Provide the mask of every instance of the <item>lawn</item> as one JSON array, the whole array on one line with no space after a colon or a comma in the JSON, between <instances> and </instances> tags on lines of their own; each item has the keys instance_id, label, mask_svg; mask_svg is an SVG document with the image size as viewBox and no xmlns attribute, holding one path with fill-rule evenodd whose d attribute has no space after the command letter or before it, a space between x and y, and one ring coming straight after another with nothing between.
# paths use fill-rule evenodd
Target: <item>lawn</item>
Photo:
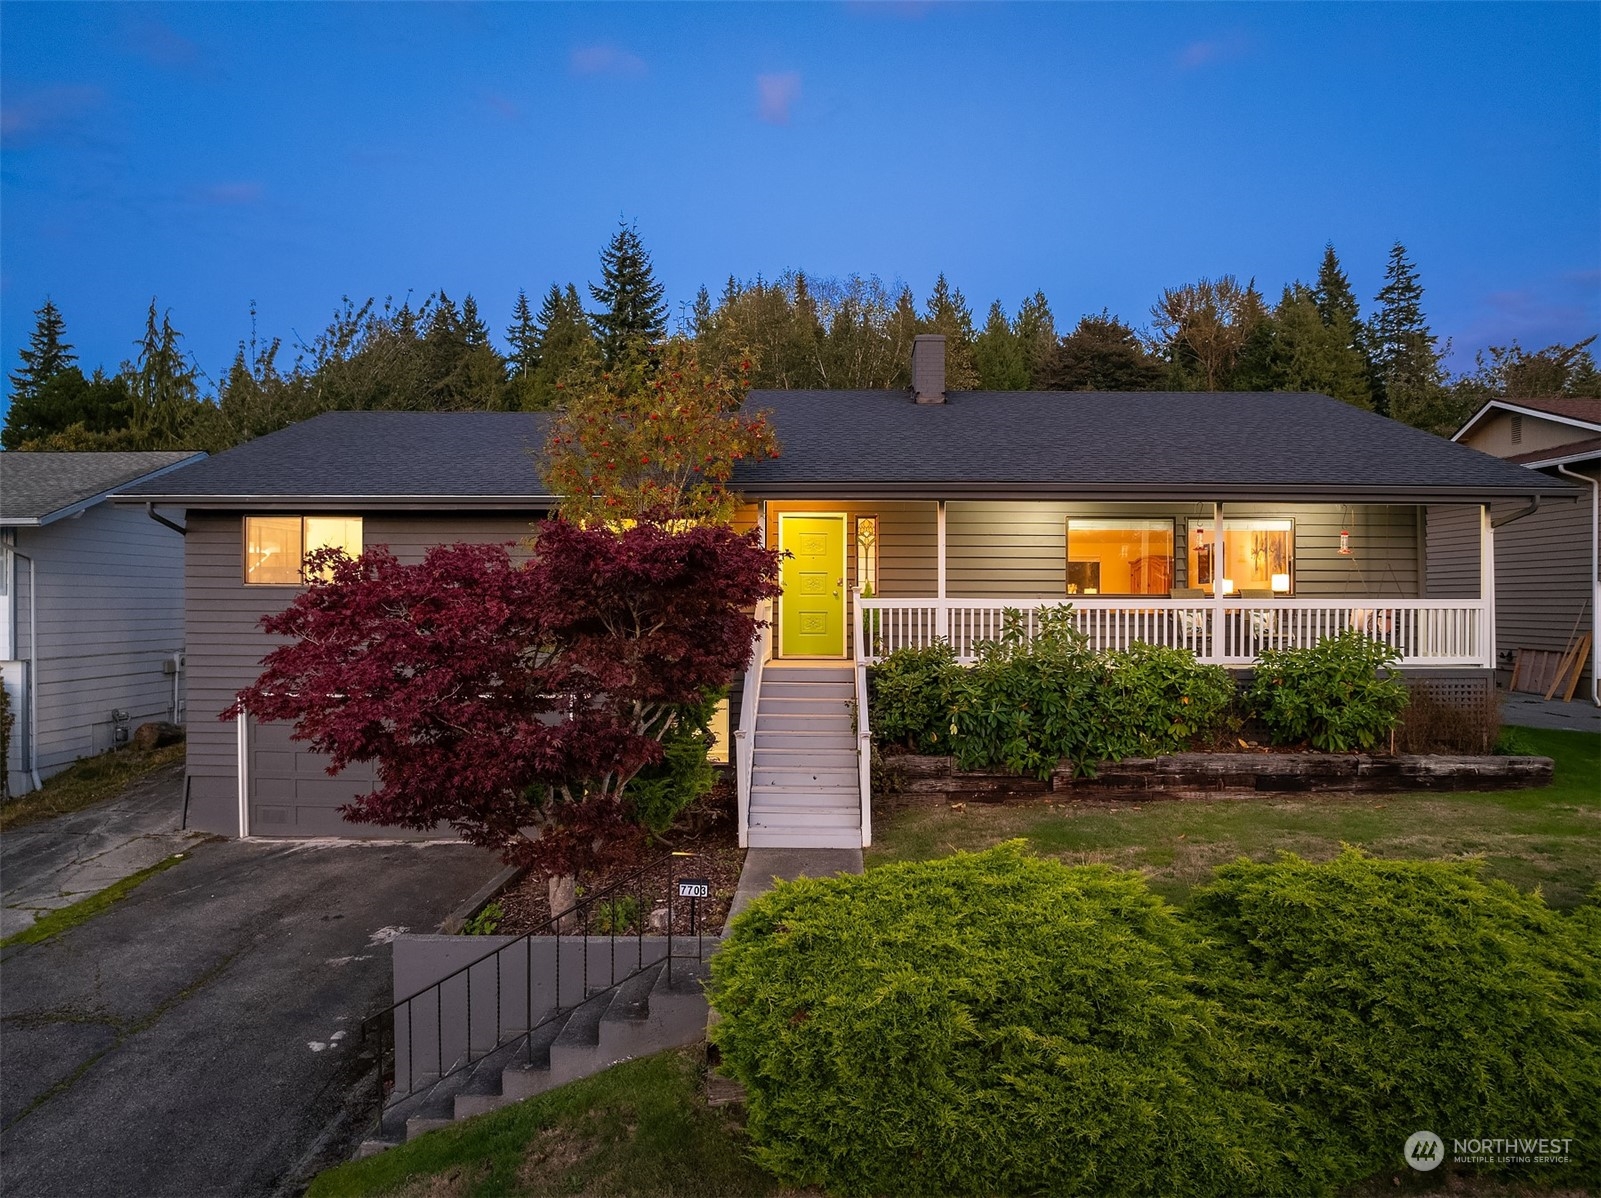
<instances>
[{"instance_id":1,"label":"lawn","mask_svg":"<svg viewBox=\"0 0 1601 1198\"><path fill-rule=\"evenodd\" d=\"M1483 856L1488 874L1528 891L1538 886L1552 906L1571 909L1601 880L1601 736L1583 732L1520 730L1533 752L1556 760L1554 782L1546 788L1482 793L1366 795L1308 795L1191 800L1161 799L1035 801L994 804L886 806L875 814L874 844L867 854L868 868L896 860L922 860L1022 837L1035 852L1073 864L1099 862L1143 870L1154 890L1179 902L1219 864L1243 855L1263 861L1284 850L1318 861L1334 857L1343 841L1380 856L1431 859Z\"/></svg>"},{"instance_id":2,"label":"lawn","mask_svg":"<svg viewBox=\"0 0 1601 1198\"><path fill-rule=\"evenodd\" d=\"M440 1130L373 1157L339 1166L316 1177L307 1198L342 1198L361 1195L397 1195L403 1198L486 1198L503 1195L618 1195L642 1198L751 1198L788 1192L746 1159L743 1131L736 1108L709 1108L701 1093L702 1068L695 1050L682 1050L632 1061L518 1104Z\"/></svg>"},{"instance_id":3,"label":"lawn","mask_svg":"<svg viewBox=\"0 0 1601 1198\"><path fill-rule=\"evenodd\" d=\"M126 748L83 759L45 781L41 788L26 795L5 801L0 807L0 831L11 830L43 819L78 811L115 796L132 783L163 767L184 760L185 747L182 743L148 751Z\"/></svg>"}]
</instances>

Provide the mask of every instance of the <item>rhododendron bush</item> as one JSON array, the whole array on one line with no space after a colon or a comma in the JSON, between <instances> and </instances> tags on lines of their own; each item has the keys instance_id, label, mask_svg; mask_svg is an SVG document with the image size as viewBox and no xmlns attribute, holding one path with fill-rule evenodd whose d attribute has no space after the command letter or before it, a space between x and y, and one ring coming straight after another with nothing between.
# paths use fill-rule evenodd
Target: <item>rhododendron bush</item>
<instances>
[{"instance_id":1,"label":"rhododendron bush","mask_svg":"<svg viewBox=\"0 0 1601 1198\"><path fill-rule=\"evenodd\" d=\"M634 847L640 834L628 805L627 783L643 766L661 759L661 743L681 709L724 686L746 665L758 624L750 609L777 592L778 556L749 535L711 524L675 530L647 521L620 531L553 520L542 526L530 561L515 562L507 545L448 545L434 548L420 564L404 564L381 547L354 558L326 549L307 559L312 582L285 612L262 619L265 631L288 640L265 657L263 674L223 716L295 722L295 736L330 757L332 774L357 761L376 765L379 787L343 808L347 820L423 829L445 821L466 838L559 877Z\"/></svg>"}]
</instances>

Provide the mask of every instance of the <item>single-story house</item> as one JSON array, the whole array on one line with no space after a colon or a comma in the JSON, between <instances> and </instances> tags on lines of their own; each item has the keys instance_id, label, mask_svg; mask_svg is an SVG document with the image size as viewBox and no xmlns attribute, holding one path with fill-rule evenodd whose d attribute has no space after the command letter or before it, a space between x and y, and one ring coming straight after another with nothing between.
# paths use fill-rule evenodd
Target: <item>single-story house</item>
<instances>
[{"instance_id":1,"label":"single-story house","mask_svg":"<svg viewBox=\"0 0 1601 1198\"><path fill-rule=\"evenodd\" d=\"M1588 490L1587 502L1548 505L1508 528L1496 539L1496 635L1501 667L1509 668L1519 647L1564 653L1588 633L1590 650L1576 693L1600 705L1595 655L1601 651L1601 398L1556 397L1489 400L1452 437L1456 442L1551 476L1571 479Z\"/></svg>"},{"instance_id":2,"label":"single-story house","mask_svg":"<svg viewBox=\"0 0 1601 1198\"><path fill-rule=\"evenodd\" d=\"M183 538L173 525L139 510L109 504L111 492L143 481L151 482L205 455L184 452L47 453L0 452L0 672L15 720L6 757L8 794L23 794L80 758L103 752L122 742L140 722L184 720Z\"/></svg>"},{"instance_id":3,"label":"single-story house","mask_svg":"<svg viewBox=\"0 0 1601 1198\"><path fill-rule=\"evenodd\" d=\"M741 841L755 845L860 844L871 839L868 771L847 701L861 698L866 664L897 647L948 638L963 656L998 627L1005 610L1072 602L1080 625L1102 647L1144 640L1183 646L1205 659L1244 669L1264 647L1302 645L1353 626L1393 644L1405 668L1471 684L1487 682L1495 659L1492 504L1572 503L1576 486L1314 394L945 392L943 338L918 338L911 391L755 391L747 403L768 412L782 451L777 459L743 464L734 479L747 501L739 519L785 551L783 594L728 705L741 798ZM336 808L371 778L331 777L279 727L211 722L254 677L268 644L256 623L297 593L300 555L318 545L387 546L405 561L441 542L527 538L557 499L543 493L535 463L549 419L540 413L337 412L288 428L124 493L125 501L169 504L186 510L186 628L195 719L189 733L189 824L236 835L373 835L377 830L341 824ZM1469 531L1449 574L1430 568L1432 527Z\"/></svg>"}]
</instances>

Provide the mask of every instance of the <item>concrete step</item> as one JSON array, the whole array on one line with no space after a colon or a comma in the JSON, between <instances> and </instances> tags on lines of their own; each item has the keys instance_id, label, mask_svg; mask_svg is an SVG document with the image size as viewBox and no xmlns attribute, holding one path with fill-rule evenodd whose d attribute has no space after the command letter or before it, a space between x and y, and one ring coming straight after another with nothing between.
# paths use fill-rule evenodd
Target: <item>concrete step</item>
<instances>
[{"instance_id":1,"label":"concrete step","mask_svg":"<svg viewBox=\"0 0 1601 1198\"><path fill-rule=\"evenodd\" d=\"M575 1009L569 1018L566 1025L550 1046L549 1066L554 1085L559 1085L586 1075L595 1058L594 1051L598 1045L600 1024L606 1013L613 995L607 992L589 1000Z\"/></svg>"},{"instance_id":2,"label":"concrete step","mask_svg":"<svg viewBox=\"0 0 1601 1198\"><path fill-rule=\"evenodd\" d=\"M759 828L769 829L783 827L813 829L848 828L859 830L859 811L833 807L812 807L792 806L764 809L753 803L750 812L749 828L753 830Z\"/></svg>"},{"instance_id":3,"label":"concrete step","mask_svg":"<svg viewBox=\"0 0 1601 1198\"><path fill-rule=\"evenodd\" d=\"M859 772L854 762L847 766L835 767L809 767L802 765L787 767L773 767L759 766L752 769L752 788L774 787L782 789L828 788L846 788L858 785Z\"/></svg>"},{"instance_id":4,"label":"concrete step","mask_svg":"<svg viewBox=\"0 0 1601 1198\"><path fill-rule=\"evenodd\" d=\"M748 846L754 848L861 848L861 834L859 828L843 829L824 829L788 826L752 827L748 834Z\"/></svg>"},{"instance_id":5,"label":"concrete step","mask_svg":"<svg viewBox=\"0 0 1601 1198\"><path fill-rule=\"evenodd\" d=\"M554 1085L549 1068L550 1047L564 1027L566 1021L564 1017L535 1030L526 1046L526 1052L503 1070L501 1084L502 1094L509 1102L543 1093Z\"/></svg>"},{"instance_id":6,"label":"concrete step","mask_svg":"<svg viewBox=\"0 0 1601 1198\"><path fill-rule=\"evenodd\" d=\"M705 1035L708 1009L703 990L698 984L686 985L685 967L690 962L675 962L671 972L664 966L632 980L630 984L643 982L644 994L622 1003L622 991L600 1026L597 1056L606 1066L667 1049L693 1044ZM627 1016L628 1008L642 1012L636 1017Z\"/></svg>"},{"instance_id":7,"label":"concrete step","mask_svg":"<svg viewBox=\"0 0 1601 1198\"><path fill-rule=\"evenodd\" d=\"M764 732L796 732L829 733L851 739L851 725L848 715L842 712L835 716L810 715L787 713L773 714L759 708L756 723L756 730L759 735Z\"/></svg>"},{"instance_id":8,"label":"concrete step","mask_svg":"<svg viewBox=\"0 0 1601 1198\"><path fill-rule=\"evenodd\" d=\"M837 682L833 681L776 681L764 673L761 688L760 698L763 702L770 698L834 699L842 702L855 698L854 681Z\"/></svg>"},{"instance_id":9,"label":"concrete step","mask_svg":"<svg viewBox=\"0 0 1601 1198\"><path fill-rule=\"evenodd\" d=\"M778 682L849 683L854 686L854 670L852 666L844 664L836 666L788 666L770 662L763 668L762 681L764 689L768 682Z\"/></svg>"},{"instance_id":10,"label":"concrete step","mask_svg":"<svg viewBox=\"0 0 1601 1198\"><path fill-rule=\"evenodd\" d=\"M858 765L858 755L854 749L845 748L823 749L786 749L756 748L753 757L753 769L810 769L814 768L856 770Z\"/></svg>"},{"instance_id":11,"label":"concrete step","mask_svg":"<svg viewBox=\"0 0 1601 1198\"><path fill-rule=\"evenodd\" d=\"M455 1090L451 1110L453 1119L459 1119L497 1109L510 1101L503 1093L503 1075L506 1070L524 1059L528 1036L523 1035L491 1052L464 1073L461 1084Z\"/></svg>"},{"instance_id":12,"label":"concrete step","mask_svg":"<svg viewBox=\"0 0 1601 1198\"><path fill-rule=\"evenodd\" d=\"M757 753L770 750L802 751L843 751L853 753L857 750L855 740L848 728L842 729L808 729L789 731L770 731L758 730L753 739L753 745Z\"/></svg>"}]
</instances>

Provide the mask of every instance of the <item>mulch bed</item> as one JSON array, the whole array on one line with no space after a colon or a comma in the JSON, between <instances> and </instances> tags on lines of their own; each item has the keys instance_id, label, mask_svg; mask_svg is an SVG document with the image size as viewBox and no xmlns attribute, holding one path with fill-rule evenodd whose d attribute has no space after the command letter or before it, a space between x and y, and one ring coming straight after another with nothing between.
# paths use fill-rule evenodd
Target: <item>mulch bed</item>
<instances>
[{"instance_id":1,"label":"mulch bed","mask_svg":"<svg viewBox=\"0 0 1601 1198\"><path fill-rule=\"evenodd\" d=\"M665 935L669 885L676 878L704 879L710 882L711 898L698 901L694 931L689 900L672 897L672 932L674 936L721 933L746 855L737 843L736 801L732 776L724 773L708 796L693 806L667 834L650 844L637 862L622 864L579 876L580 897L600 891L671 852L691 854L675 858L671 871L651 870L647 880L645 935ZM545 880L531 872L496 899L506 914L495 934L549 933L551 916ZM638 891L631 885L619 892L618 927L610 927L609 913L590 908L589 931L632 935L639 931L635 910Z\"/></svg>"}]
</instances>

